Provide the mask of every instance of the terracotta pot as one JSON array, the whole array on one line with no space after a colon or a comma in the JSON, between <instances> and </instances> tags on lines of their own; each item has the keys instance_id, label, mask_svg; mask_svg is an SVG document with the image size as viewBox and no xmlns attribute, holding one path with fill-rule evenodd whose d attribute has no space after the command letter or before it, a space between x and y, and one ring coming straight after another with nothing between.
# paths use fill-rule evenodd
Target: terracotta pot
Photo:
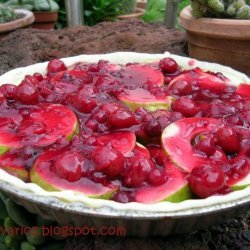
<instances>
[{"instance_id":1,"label":"terracotta pot","mask_svg":"<svg viewBox=\"0 0 250 250\"><path fill-rule=\"evenodd\" d=\"M145 10L146 9L136 8L135 12L130 14L122 15L117 16L117 19L120 20L134 19L138 19L139 18L144 14Z\"/></svg>"},{"instance_id":2,"label":"terracotta pot","mask_svg":"<svg viewBox=\"0 0 250 250\"><path fill-rule=\"evenodd\" d=\"M137 5L136 3L137 8L139 8L146 9L147 5L147 0L137 0Z\"/></svg>"},{"instance_id":3,"label":"terracotta pot","mask_svg":"<svg viewBox=\"0 0 250 250\"><path fill-rule=\"evenodd\" d=\"M34 12L35 20L35 21L32 26L34 28L47 30L54 29L56 21L57 21L58 17L58 12Z\"/></svg>"},{"instance_id":4,"label":"terracotta pot","mask_svg":"<svg viewBox=\"0 0 250 250\"><path fill-rule=\"evenodd\" d=\"M215 62L229 66L230 66L247 74L250 75L250 20L221 19L211 18L194 18L191 13L191 7L189 6L184 8L180 14L179 22L182 27L186 29L188 42L189 55L197 59L211 62Z\"/></svg>"},{"instance_id":5,"label":"terracotta pot","mask_svg":"<svg viewBox=\"0 0 250 250\"><path fill-rule=\"evenodd\" d=\"M24 28L29 26L33 23L35 19L33 14L31 11L20 9L14 11L17 12L15 13L22 15L23 15L23 17L14 21L5 23L4 24L0 24L0 40L11 32L15 30L20 28Z\"/></svg>"}]
</instances>

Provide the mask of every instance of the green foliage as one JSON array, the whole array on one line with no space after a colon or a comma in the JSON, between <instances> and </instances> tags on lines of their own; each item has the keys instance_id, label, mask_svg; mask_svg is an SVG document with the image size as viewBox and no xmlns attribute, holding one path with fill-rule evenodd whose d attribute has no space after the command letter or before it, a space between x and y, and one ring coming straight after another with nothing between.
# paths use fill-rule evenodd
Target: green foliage
<instances>
[{"instance_id":1,"label":"green foliage","mask_svg":"<svg viewBox=\"0 0 250 250\"><path fill-rule=\"evenodd\" d=\"M121 1L119 0L83 0L84 12L84 23L91 26L103 21L111 21L116 20L116 16L120 14L121 12ZM61 28L66 27L67 23L65 4L64 0L55 0L60 7L59 12L59 17L58 21L56 25L57 28Z\"/></svg>"},{"instance_id":2,"label":"green foliage","mask_svg":"<svg viewBox=\"0 0 250 250\"><path fill-rule=\"evenodd\" d=\"M10 0L6 2L5 5L10 6L14 8L20 8L29 10L34 11L39 11L43 12L52 11L58 11L59 7L57 3L55 1L51 0Z\"/></svg>"},{"instance_id":3,"label":"green foliage","mask_svg":"<svg viewBox=\"0 0 250 250\"><path fill-rule=\"evenodd\" d=\"M142 19L146 22L163 22L165 13L166 4L166 0L148 0L147 5L146 11L143 16Z\"/></svg>"},{"instance_id":4,"label":"green foliage","mask_svg":"<svg viewBox=\"0 0 250 250\"><path fill-rule=\"evenodd\" d=\"M134 12L135 10L136 4L136 0L121 0L121 14L129 14Z\"/></svg>"},{"instance_id":5,"label":"green foliage","mask_svg":"<svg viewBox=\"0 0 250 250\"><path fill-rule=\"evenodd\" d=\"M121 14L121 1L119 0L85 0L83 1L84 7L84 20L85 24L90 25L94 25L102 21L111 21L115 20L117 15Z\"/></svg>"},{"instance_id":6,"label":"green foliage","mask_svg":"<svg viewBox=\"0 0 250 250\"><path fill-rule=\"evenodd\" d=\"M42 233L42 226L54 225L56 226L58 225L54 222L46 220L36 215L30 213L22 207L18 205L11 200L0 192L1 216L0 221L0 225L5 228L4 234L0 232L0 250L51 250L59 250L64 249L65 245L65 238L61 239L53 240L53 237L46 236L46 238ZM26 231L14 230L18 228L21 229L22 226L30 229Z\"/></svg>"},{"instance_id":7,"label":"green foliage","mask_svg":"<svg viewBox=\"0 0 250 250\"><path fill-rule=\"evenodd\" d=\"M2 4L0 4L0 24L9 22L14 20L18 17L17 16L15 13L14 9L11 8Z\"/></svg>"},{"instance_id":8,"label":"green foliage","mask_svg":"<svg viewBox=\"0 0 250 250\"><path fill-rule=\"evenodd\" d=\"M211 17L221 18L242 19L250 19L250 0L192 0L191 3L193 16L198 18L201 17Z\"/></svg>"}]
</instances>

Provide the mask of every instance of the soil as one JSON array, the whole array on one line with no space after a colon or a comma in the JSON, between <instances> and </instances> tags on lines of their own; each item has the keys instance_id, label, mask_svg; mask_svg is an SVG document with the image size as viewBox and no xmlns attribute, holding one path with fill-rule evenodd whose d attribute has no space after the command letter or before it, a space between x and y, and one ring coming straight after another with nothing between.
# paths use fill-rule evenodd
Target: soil
<instances>
[{"instance_id":1,"label":"soil","mask_svg":"<svg viewBox=\"0 0 250 250\"><path fill-rule=\"evenodd\" d=\"M105 22L93 27L83 26L74 28L70 28L54 31L46 31L31 29L25 29L14 32L1 41L0 52L0 74L14 68L40 62L47 61L53 58L58 58L72 56L82 54L86 54L107 53L117 51L131 51L153 53L161 53L168 51L179 55L184 53L184 48L186 45L183 32L178 31L168 30L164 26L157 24L148 25L139 21L122 21L113 23Z\"/></svg>"},{"instance_id":2,"label":"soil","mask_svg":"<svg viewBox=\"0 0 250 250\"><path fill-rule=\"evenodd\" d=\"M52 58L66 57L81 54L105 53L117 51L131 51L153 53L161 53L167 51L181 55L186 55L186 45L184 33L174 30L170 30L159 24L146 24L139 21L123 21L114 23L102 23L93 27L82 27L70 28L54 31L44 31L32 29L17 30L1 41L0 52L0 74L17 67L24 66L38 62L50 60ZM99 237L92 237L90 236L77 239L69 238L67 240L65 250L87 250L92 249L96 250L115 249L137 249L153 250L163 249L174 250L178 249L183 250L219 249L217 250L229 249L246 250L250 249L250 211L221 225L213 226L205 230L186 235L182 235L170 236L166 238L149 238L145 239L131 238Z\"/></svg>"}]
</instances>

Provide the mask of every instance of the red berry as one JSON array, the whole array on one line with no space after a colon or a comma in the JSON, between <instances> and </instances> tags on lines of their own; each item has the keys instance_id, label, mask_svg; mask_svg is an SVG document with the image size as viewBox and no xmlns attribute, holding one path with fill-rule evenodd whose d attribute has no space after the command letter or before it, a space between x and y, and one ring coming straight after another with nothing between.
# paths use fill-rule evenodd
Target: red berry
<instances>
[{"instance_id":1,"label":"red berry","mask_svg":"<svg viewBox=\"0 0 250 250\"><path fill-rule=\"evenodd\" d=\"M41 82L43 79L43 75L39 73L34 73L33 76L38 82Z\"/></svg>"},{"instance_id":2,"label":"red berry","mask_svg":"<svg viewBox=\"0 0 250 250\"><path fill-rule=\"evenodd\" d=\"M170 58L164 58L160 60L159 65L163 72L166 73L172 74L176 72L178 69L178 65L174 59Z\"/></svg>"},{"instance_id":3,"label":"red berry","mask_svg":"<svg viewBox=\"0 0 250 250\"><path fill-rule=\"evenodd\" d=\"M107 104L103 104L100 109L104 111L106 113L108 114L106 115L111 115L112 113L122 107L117 103L105 103Z\"/></svg>"},{"instance_id":4,"label":"red berry","mask_svg":"<svg viewBox=\"0 0 250 250\"><path fill-rule=\"evenodd\" d=\"M154 169L150 174L149 176L149 180L152 185L157 186L162 184L166 182L167 178L167 177L164 172L165 171L162 171L158 169Z\"/></svg>"},{"instance_id":5,"label":"red berry","mask_svg":"<svg viewBox=\"0 0 250 250\"><path fill-rule=\"evenodd\" d=\"M205 153L209 156L214 154L215 152L215 141L213 136L209 136L205 135L204 137L206 138L199 138L199 140L197 144L195 146L196 149ZM202 137L202 135L198 136L201 137Z\"/></svg>"},{"instance_id":6,"label":"red berry","mask_svg":"<svg viewBox=\"0 0 250 250\"><path fill-rule=\"evenodd\" d=\"M135 118L134 114L130 111L124 108L121 108L113 112L109 120L110 123L113 127L118 128L128 128L136 124L137 124L136 118Z\"/></svg>"},{"instance_id":7,"label":"red berry","mask_svg":"<svg viewBox=\"0 0 250 250\"><path fill-rule=\"evenodd\" d=\"M176 82L172 83L169 87L170 92L174 94L175 95L181 96L188 95L192 94L192 87L191 83L188 82L184 80L177 80Z\"/></svg>"},{"instance_id":8,"label":"red berry","mask_svg":"<svg viewBox=\"0 0 250 250\"><path fill-rule=\"evenodd\" d=\"M161 135L161 125L157 120L153 119L152 120L146 123L145 126L144 130L147 135L152 137L156 137Z\"/></svg>"},{"instance_id":9,"label":"red berry","mask_svg":"<svg viewBox=\"0 0 250 250\"><path fill-rule=\"evenodd\" d=\"M0 86L0 90L4 96L8 99L12 99L11 100L15 99L16 95L16 92L17 86L12 84L4 84Z\"/></svg>"},{"instance_id":10,"label":"red berry","mask_svg":"<svg viewBox=\"0 0 250 250\"><path fill-rule=\"evenodd\" d=\"M155 165L149 158L141 157L137 157L130 160L132 161L128 163L128 167L125 171L125 175L124 180L125 184L130 187L138 187L142 185L142 183L148 179L150 173L155 169Z\"/></svg>"},{"instance_id":11,"label":"red berry","mask_svg":"<svg viewBox=\"0 0 250 250\"><path fill-rule=\"evenodd\" d=\"M1 88L0 90L0 103L2 103L5 99L5 94Z\"/></svg>"},{"instance_id":12,"label":"red berry","mask_svg":"<svg viewBox=\"0 0 250 250\"><path fill-rule=\"evenodd\" d=\"M76 181L80 179L82 175L82 169L85 159L80 153L74 152L66 152L64 155L57 159L58 160L54 163L53 167L56 173L62 178L66 179L71 182L72 182Z\"/></svg>"},{"instance_id":13,"label":"red berry","mask_svg":"<svg viewBox=\"0 0 250 250\"><path fill-rule=\"evenodd\" d=\"M134 197L134 193L130 191L120 191L116 193L112 196L112 200L117 201L115 202L126 203L131 202L135 200Z\"/></svg>"},{"instance_id":14,"label":"red berry","mask_svg":"<svg viewBox=\"0 0 250 250\"><path fill-rule=\"evenodd\" d=\"M100 109L101 110L99 110L92 115L91 118L92 119L96 120L97 122L102 123L106 122L108 120L108 116L106 112Z\"/></svg>"},{"instance_id":15,"label":"red berry","mask_svg":"<svg viewBox=\"0 0 250 250\"><path fill-rule=\"evenodd\" d=\"M30 79L26 78L22 81L20 85L18 85L16 92L16 96L18 100L25 104L30 105L38 103L39 99L39 95L38 91L36 87L37 80L34 78L35 85L31 83Z\"/></svg>"},{"instance_id":16,"label":"red berry","mask_svg":"<svg viewBox=\"0 0 250 250\"><path fill-rule=\"evenodd\" d=\"M58 59L55 59L51 60L48 64L47 69L49 73L56 73L58 72L67 70L67 68L63 61L62 61Z\"/></svg>"},{"instance_id":17,"label":"red berry","mask_svg":"<svg viewBox=\"0 0 250 250\"><path fill-rule=\"evenodd\" d=\"M224 126L220 128L215 132L217 143L225 152L230 154L239 152L240 148L240 141L239 136L236 130L232 127L226 126Z\"/></svg>"},{"instance_id":18,"label":"red berry","mask_svg":"<svg viewBox=\"0 0 250 250\"><path fill-rule=\"evenodd\" d=\"M101 147L97 147L95 151L93 156L93 160L95 164L95 170L97 171L101 171L105 173L111 177L116 177L120 175L121 175L124 165L124 157L120 152L113 148L100 146Z\"/></svg>"},{"instance_id":19,"label":"red berry","mask_svg":"<svg viewBox=\"0 0 250 250\"><path fill-rule=\"evenodd\" d=\"M226 179L224 174L220 167L216 165L200 165L202 166L195 167L192 171L189 177L189 185L191 189L198 197L205 198L210 196L222 189L225 185L226 183Z\"/></svg>"},{"instance_id":20,"label":"red berry","mask_svg":"<svg viewBox=\"0 0 250 250\"><path fill-rule=\"evenodd\" d=\"M190 117L194 116L200 111L199 107L195 104L196 103L189 98L184 96L182 97L181 97L174 102L172 106L173 111L179 112L183 114L186 117Z\"/></svg>"},{"instance_id":21,"label":"red berry","mask_svg":"<svg viewBox=\"0 0 250 250\"><path fill-rule=\"evenodd\" d=\"M75 109L83 113L88 114L92 112L93 110L97 105L97 103L95 99L91 98L86 98L82 97L77 94L73 93L71 93L66 95L63 101L64 104L68 104L72 105Z\"/></svg>"},{"instance_id":22,"label":"red berry","mask_svg":"<svg viewBox=\"0 0 250 250\"><path fill-rule=\"evenodd\" d=\"M214 152L210 157L212 159L216 161L225 162L228 160L226 154L221 150L217 148L216 148Z\"/></svg>"}]
</instances>

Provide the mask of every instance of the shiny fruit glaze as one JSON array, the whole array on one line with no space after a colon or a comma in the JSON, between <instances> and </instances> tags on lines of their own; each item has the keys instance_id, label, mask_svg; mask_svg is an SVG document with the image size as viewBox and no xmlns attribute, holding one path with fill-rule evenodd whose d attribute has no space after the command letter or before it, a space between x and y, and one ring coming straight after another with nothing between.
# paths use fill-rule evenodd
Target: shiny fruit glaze
<instances>
[{"instance_id":1,"label":"shiny fruit glaze","mask_svg":"<svg viewBox=\"0 0 250 250\"><path fill-rule=\"evenodd\" d=\"M53 59L48 63L46 76L39 73L26 76L18 86L7 83L0 87L0 138L6 133L11 133L10 141L16 140L6 148L0 146L2 153L0 167L29 182L27 173L31 170L31 180L49 190L70 189L95 196L95 189L97 196L125 203L136 200L137 194L163 185L174 179L170 173L172 168L176 166L177 175L185 176L191 190L197 197L204 198L214 194L222 194L231 190L230 186L241 180L249 174L250 128L250 98L248 85L242 84L237 88L230 85L230 81L220 73L205 72L200 69L184 70L171 58L165 58L156 63L117 65L101 60L96 63L78 63L68 68L61 60ZM198 133L190 140L193 156L206 158L206 163L195 167L190 171L182 172L172 159L162 150L161 135L165 128L176 121L193 117L198 119L196 126L199 127L203 118L214 118L220 121L220 125L211 130ZM71 136L57 136L52 133L48 143L39 143L34 139L47 136L47 128L42 121L31 116L32 112L43 105L51 105L58 104L74 112L79 125ZM139 100L133 107L133 98L138 95L138 99L146 101L146 97L151 96L146 106L141 105ZM128 95L134 93L129 104L119 97ZM156 106L168 99L168 105ZM13 165L12 169L5 167L8 158L8 165ZM137 145L136 140L143 144L145 148ZM148 96L139 96L145 92ZM22 164L16 164L17 158ZM144 197L140 194L140 203ZM67 115L64 120L67 124ZM40 113L45 112L41 108Z\"/></svg>"}]
</instances>

